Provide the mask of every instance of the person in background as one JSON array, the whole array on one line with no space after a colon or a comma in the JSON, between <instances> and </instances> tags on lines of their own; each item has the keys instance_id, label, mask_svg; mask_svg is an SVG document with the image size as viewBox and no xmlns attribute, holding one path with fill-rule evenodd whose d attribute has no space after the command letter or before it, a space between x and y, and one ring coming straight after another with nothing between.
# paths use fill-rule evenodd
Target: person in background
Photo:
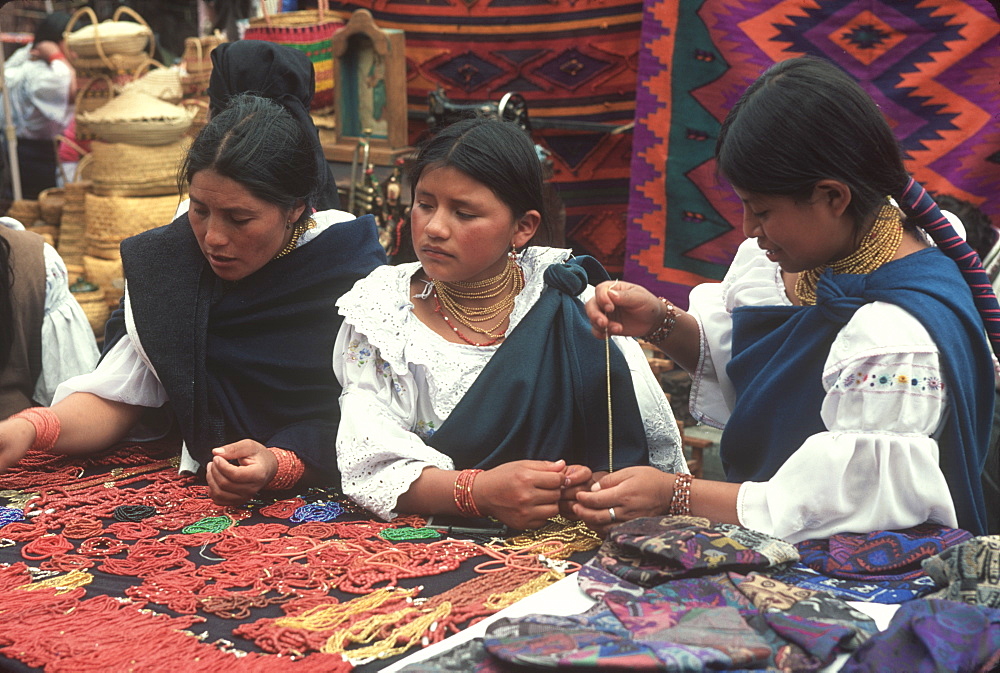
<instances>
[{"instance_id":1,"label":"person in background","mask_svg":"<svg viewBox=\"0 0 1000 673\"><path fill-rule=\"evenodd\" d=\"M0 221L0 417L6 417L35 405L49 405L58 385L71 377L92 371L98 360L96 340L85 313L70 291L65 264L57 252L37 234L25 231L22 223L4 216Z\"/></svg>"},{"instance_id":2,"label":"person in background","mask_svg":"<svg viewBox=\"0 0 1000 673\"><path fill-rule=\"evenodd\" d=\"M0 423L0 471L18 462L30 448L64 454L86 454L102 450L129 436L137 440L135 426L151 413L178 425L182 439L181 471L205 474L212 500L221 505L243 504L263 489L287 489L303 482L337 486L335 446L340 388L331 368L334 341L341 321L334 302L359 279L386 261L372 217L358 219L341 211L314 211L312 204L322 180L316 150L317 140L280 101L240 94L204 127L192 144L179 176L190 196L191 209L171 223L127 239L120 245L125 276L124 326L93 373L69 380L58 388L51 408L30 408Z\"/></svg>"},{"instance_id":3,"label":"person in background","mask_svg":"<svg viewBox=\"0 0 1000 673\"><path fill-rule=\"evenodd\" d=\"M587 260L573 260L570 250L528 245L546 216L542 171L529 136L514 123L483 118L458 121L432 135L408 167L412 198L412 239L418 261L377 268L337 302L344 321L335 349L334 368L343 388L337 448L345 495L386 520L404 513L473 518L492 517L515 529L537 528L559 513L575 492L606 470L641 466L687 472L675 417L636 340L616 338L609 344L593 342L580 298L590 295L589 275L608 277L598 265L584 271ZM613 441L608 416L613 403Z\"/></svg>"},{"instance_id":4,"label":"person in background","mask_svg":"<svg viewBox=\"0 0 1000 673\"><path fill-rule=\"evenodd\" d=\"M17 152L23 199L36 199L42 190L56 186L58 170L55 141L71 121L74 113L75 73L67 59L63 33L70 19L66 12L54 12L45 17L36 30L33 43L17 50L5 64L4 79L9 92L12 115L11 122L16 132ZM0 107L0 125L5 126L4 111Z\"/></svg>"},{"instance_id":5,"label":"person in background","mask_svg":"<svg viewBox=\"0 0 1000 673\"><path fill-rule=\"evenodd\" d=\"M646 337L693 376L691 409L698 420L724 429L719 449L728 482L694 479L639 467L623 469L600 480L597 490L578 493L575 511L585 521L603 529L608 523L607 507L614 507L620 518L664 514L688 514L740 525L795 542L843 533L903 529L929 522L984 535L988 525L981 482L993 413L997 303L972 254L925 191L906 173L898 143L877 105L852 78L828 61L803 56L776 63L748 88L723 121L716 147L717 168L743 204L744 241L723 281L694 287L686 313L634 283L601 284L587 307L594 335L622 334Z\"/></svg>"}]
</instances>

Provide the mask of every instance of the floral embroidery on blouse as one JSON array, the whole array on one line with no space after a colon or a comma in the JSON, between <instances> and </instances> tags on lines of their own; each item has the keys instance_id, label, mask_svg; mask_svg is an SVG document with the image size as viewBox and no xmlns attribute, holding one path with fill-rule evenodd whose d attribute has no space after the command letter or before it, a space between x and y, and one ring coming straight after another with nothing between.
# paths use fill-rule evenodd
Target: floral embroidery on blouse
<instances>
[{"instance_id":1,"label":"floral embroidery on blouse","mask_svg":"<svg viewBox=\"0 0 1000 673\"><path fill-rule=\"evenodd\" d=\"M421 420L416 423L413 432L423 439L425 440L431 437L436 431L436 427L434 421L427 421Z\"/></svg>"},{"instance_id":2,"label":"floral embroidery on blouse","mask_svg":"<svg viewBox=\"0 0 1000 673\"><path fill-rule=\"evenodd\" d=\"M886 390L894 388L901 389L908 387L915 390L926 391L940 391L944 389L944 383L939 377L919 377L906 374L886 373L868 373L861 371L845 373L836 386L843 389L866 387Z\"/></svg>"},{"instance_id":3,"label":"floral embroidery on blouse","mask_svg":"<svg viewBox=\"0 0 1000 673\"><path fill-rule=\"evenodd\" d=\"M373 350L371 346L366 341L363 347L360 341L356 339L351 341L346 350L344 356L346 362L356 364L360 367L365 365L372 356Z\"/></svg>"}]
</instances>

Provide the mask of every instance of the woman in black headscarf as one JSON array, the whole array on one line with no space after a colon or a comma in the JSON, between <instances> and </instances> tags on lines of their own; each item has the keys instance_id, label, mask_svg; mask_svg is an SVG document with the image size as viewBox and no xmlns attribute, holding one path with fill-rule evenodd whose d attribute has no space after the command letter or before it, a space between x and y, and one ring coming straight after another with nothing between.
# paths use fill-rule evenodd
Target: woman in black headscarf
<instances>
[{"instance_id":1,"label":"woman in black headscarf","mask_svg":"<svg viewBox=\"0 0 1000 673\"><path fill-rule=\"evenodd\" d=\"M312 63L306 55L292 47L259 40L240 40L219 45L211 53L213 68L208 89L210 100L210 114L214 116L223 110L233 96L242 93L251 93L276 100L292 113L302 126L318 136L318 132L308 112L315 90L315 73ZM315 205L318 210L340 209L340 199L332 173L318 142L316 156L320 176L324 178Z\"/></svg>"}]
</instances>

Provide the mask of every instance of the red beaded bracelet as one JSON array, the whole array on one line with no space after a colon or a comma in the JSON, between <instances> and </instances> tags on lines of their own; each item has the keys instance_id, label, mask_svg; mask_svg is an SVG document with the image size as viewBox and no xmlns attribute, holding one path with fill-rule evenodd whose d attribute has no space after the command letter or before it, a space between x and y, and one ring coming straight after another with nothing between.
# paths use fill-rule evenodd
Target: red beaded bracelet
<instances>
[{"instance_id":1,"label":"red beaded bracelet","mask_svg":"<svg viewBox=\"0 0 1000 673\"><path fill-rule=\"evenodd\" d=\"M60 420L54 411L47 407L30 407L14 414L10 418L21 418L31 423L35 430L36 435L30 449L48 452L52 450L60 434L61 428Z\"/></svg>"},{"instance_id":2,"label":"red beaded bracelet","mask_svg":"<svg viewBox=\"0 0 1000 673\"><path fill-rule=\"evenodd\" d=\"M278 466L277 472L265 488L269 490L282 490L292 488L303 476L306 466L294 452L274 447L267 447L277 460Z\"/></svg>"},{"instance_id":3,"label":"red beaded bracelet","mask_svg":"<svg viewBox=\"0 0 1000 673\"><path fill-rule=\"evenodd\" d=\"M678 475L677 473L673 488L673 493L668 512L669 515L690 515L691 511L690 507L691 489L691 484L694 477L690 474L683 473Z\"/></svg>"},{"instance_id":4,"label":"red beaded bracelet","mask_svg":"<svg viewBox=\"0 0 1000 673\"><path fill-rule=\"evenodd\" d=\"M472 489L474 481L477 475L483 471L482 469L467 469L461 471L456 479L454 489L454 501L457 508L463 515L471 517L483 517L475 502L472 493Z\"/></svg>"},{"instance_id":5,"label":"red beaded bracelet","mask_svg":"<svg viewBox=\"0 0 1000 673\"><path fill-rule=\"evenodd\" d=\"M672 303L663 297L659 297L665 308L664 318L658 327L643 337L644 340L655 344L663 341L672 333L677 321L677 309Z\"/></svg>"}]
</instances>

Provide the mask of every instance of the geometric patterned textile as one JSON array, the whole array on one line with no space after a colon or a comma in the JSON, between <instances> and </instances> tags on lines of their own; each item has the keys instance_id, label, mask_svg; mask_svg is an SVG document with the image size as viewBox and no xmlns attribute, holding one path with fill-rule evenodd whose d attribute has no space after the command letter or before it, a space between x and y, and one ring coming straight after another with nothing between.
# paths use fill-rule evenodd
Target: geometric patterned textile
<instances>
[{"instance_id":1,"label":"geometric patterned textile","mask_svg":"<svg viewBox=\"0 0 1000 673\"><path fill-rule=\"evenodd\" d=\"M701 1L645 0L643 11L624 277L685 307L690 286L722 279L743 236L741 204L729 188L716 178L713 153L720 122L748 85L769 65L788 58L808 54L828 59L853 76L881 107L903 148L907 170L931 192L950 194L978 206L1000 228L1000 101L1000 25L995 8L986 0L705 0Z\"/></svg>"},{"instance_id":2,"label":"geometric patterned textile","mask_svg":"<svg viewBox=\"0 0 1000 673\"><path fill-rule=\"evenodd\" d=\"M425 129L429 93L441 87L452 102L497 102L506 92L518 92L526 99L533 140L551 153L552 182L565 206L565 237L576 253L594 255L613 275L620 276L623 270L632 142L631 131L613 134L607 131L634 122L642 1L631 0L332 0L329 7L343 16L359 7L370 10L379 27L405 30L410 142L416 141Z\"/></svg>"}]
</instances>

